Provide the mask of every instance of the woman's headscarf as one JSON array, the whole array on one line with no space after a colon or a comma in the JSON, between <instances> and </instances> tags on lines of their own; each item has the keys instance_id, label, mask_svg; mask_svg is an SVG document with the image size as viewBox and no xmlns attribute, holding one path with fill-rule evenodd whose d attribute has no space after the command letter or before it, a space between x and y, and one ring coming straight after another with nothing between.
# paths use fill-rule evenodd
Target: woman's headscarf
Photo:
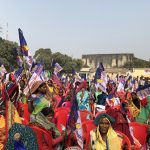
<instances>
[{"instance_id":1,"label":"woman's headscarf","mask_svg":"<svg viewBox=\"0 0 150 150\"><path fill-rule=\"evenodd\" d=\"M106 113L103 113L99 115L95 118L94 123L97 127L96 130L91 131L91 136L92 148L96 150L103 149L104 149L108 150L109 148L112 149L121 149L121 146L122 140L121 143L119 139L118 141L118 136L116 132L115 132L110 124L107 134L107 140L105 141L103 141L102 137L99 130L100 128L99 124L101 119L104 118L105 118L111 123L112 123L116 120L110 116Z\"/></svg>"},{"instance_id":2,"label":"woman's headscarf","mask_svg":"<svg viewBox=\"0 0 150 150\"><path fill-rule=\"evenodd\" d=\"M98 126L100 122L101 119L103 118L107 118L111 124L112 123L115 122L115 119L107 114L108 113L104 113L100 114L95 118L94 123L97 127Z\"/></svg>"},{"instance_id":3,"label":"woman's headscarf","mask_svg":"<svg viewBox=\"0 0 150 150\"><path fill-rule=\"evenodd\" d=\"M34 132L30 127L22 125L23 124L14 123L14 124L9 131L9 136L6 142L4 150L5 149L10 150L14 150L14 147L17 146L15 142L14 144L14 136L17 132L18 133L21 135L21 139L20 139L22 144L25 146L26 150L39 150L37 139L36 134Z\"/></svg>"}]
</instances>

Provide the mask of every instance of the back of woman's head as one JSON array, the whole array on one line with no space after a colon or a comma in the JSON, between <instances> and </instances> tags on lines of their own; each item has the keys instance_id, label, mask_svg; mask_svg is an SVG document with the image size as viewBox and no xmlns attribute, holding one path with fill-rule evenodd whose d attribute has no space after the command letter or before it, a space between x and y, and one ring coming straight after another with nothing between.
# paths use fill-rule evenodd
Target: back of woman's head
<instances>
[{"instance_id":1,"label":"back of woman's head","mask_svg":"<svg viewBox=\"0 0 150 150\"><path fill-rule=\"evenodd\" d=\"M52 114L54 114L54 110L50 107L46 107L44 108L43 108L41 112L44 116L48 116L50 114L54 115Z\"/></svg>"}]
</instances>

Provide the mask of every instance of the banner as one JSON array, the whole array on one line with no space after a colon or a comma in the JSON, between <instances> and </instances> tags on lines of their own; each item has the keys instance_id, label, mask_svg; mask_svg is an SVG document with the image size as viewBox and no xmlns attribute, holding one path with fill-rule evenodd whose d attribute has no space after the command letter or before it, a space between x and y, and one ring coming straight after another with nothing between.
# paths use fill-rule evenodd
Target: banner
<instances>
[{"instance_id":1,"label":"banner","mask_svg":"<svg viewBox=\"0 0 150 150\"><path fill-rule=\"evenodd\" d=\"M84 146L83 141L83 134L81 120L80 113L78 110L78 118L76 124L76 130L74 131L76 136L77 140L78 143L82 150L83 148L83 144Z\"/></svg>"},{"instance_id":2,"label":"banner","mask_svg":"<svg viewBox=\"0 0 150 150\"><path fill-rule=\"evenodd\" d=\"M148 86L145 86L141 88L137 89L137 95L139 98L141 100L147 97L148 96L150 96L150 85L146 85Z\"/></svg>"},{"instance_id":3,"label":"banner","mask_svg":"<svg viewBox=\"0 0 150 150\"><path fill-rule=\"evenodd\" d=\"M24 90L24 94L27 95L29 91L29 88L30 90L32 86L36 81L40 81L41 80L40 75L43 69L43 67L40 63L37 68L30 79L29 82L27 86Z\"/></svg>"},{"instance_id":4,"label":"banner","mask_svg":"<svg viewBox=\"0 0 150 150\"><path fill-rule=\"evenodd\" d=\"M58 73L62 70L64 69L59 65L61 64L55 63L54 68L54 74L58 75L56 74Z\"/></svg>"}]
</instances>

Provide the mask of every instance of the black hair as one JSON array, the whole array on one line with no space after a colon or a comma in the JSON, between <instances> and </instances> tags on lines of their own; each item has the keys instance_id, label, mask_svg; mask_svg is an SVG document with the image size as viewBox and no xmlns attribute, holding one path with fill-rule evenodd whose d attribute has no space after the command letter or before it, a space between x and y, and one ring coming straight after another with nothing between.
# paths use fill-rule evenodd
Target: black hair
<instances>
[{"instance_id":1,"label":"black hair","mask_svg":"<svg viewBox=\"0 0 150 150\"><path fill-rule=\"evenodd\" d=\"M54 113L54 109L53 111L52 107L46 107L42 109L41 113L45 116L47 116L52 113L53 115Z\"/></svg>"},{"instance_id":2,"label":"black hair","mask_svg":"<svg viewBox=\"0 0 150 150\"><path fill-rule=\"evenodd\" d=\"M123 108L127 106L129 104L126 102L122 102L122 106Z\"/></svg>"}]
</instances>

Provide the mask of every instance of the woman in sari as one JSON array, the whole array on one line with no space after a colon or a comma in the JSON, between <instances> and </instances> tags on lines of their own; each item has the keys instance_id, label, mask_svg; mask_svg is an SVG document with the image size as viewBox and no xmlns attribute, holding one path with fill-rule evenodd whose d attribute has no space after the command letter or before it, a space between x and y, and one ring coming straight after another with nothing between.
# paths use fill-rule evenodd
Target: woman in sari
<instances>
[{"instance_id":1,"label":"woman in sari","mask_svg":"<svg viewBox=\"0 0 150 150\"><path fill-rule=\"evenodd\" d=\"M89 92L83 87L77 94L76 96L78 104L80 110L84 110L85 109L89 111L90 111L89 100Z\"/></svg>"},{"instance_id":2,"label":"woman in sari","mask_svg":"<svg viewBox=\"0 0 150 150\"><path fill-rule=\"evenodd\" d=\"M10 128L9 132L9 136L4 147L5 150L39 150L37 141L35 133L33 131L30 127L22 125L23 124L14 123L14 125Z\"/></svg>"},{"instance_id":3,"label":"woman in sari","mask_svg":"<svg viewBox=\"0 0 150 150\"><path fill-rule=\"evenodd\" d=\"M31 92L32 95L31 96L29 100L28 99L29 112L31 113L30 118L30 122L32 123L36 123L48 130L53 129L53 130L55 133L56 137L60 136L60 133L56 127L56 125L48 120L41 111L45 108L50 107L51 105L50 101L47 96L46 94L47 88L46 83L42 81L36 81L33 85L30 92Z\"/></svg>"},{"instance_id":4,"label":"woman in sari","mask_svg":"<svg viewBox=\"0 0 150 150\"><path fill-rule=\"evenodd\" d=\"M138 116L140 114L141 110L141 103L139 98L138 98L136 93L134 92L130 93L127 93L127 98L126 99L128 100L130 113L131 113L134 118Z\"/></svg>"},{"instance_id":5,"label":"woman in sari","mask_svg":"<svg viewBox=\"0 0 150 150\"><path fill-rule=\"evenodd\" d=\"M133 120L133 119L129 112L129 107L127 102L122 102L121 105L120 109L110 109L106 112L115 119L115 121L113 125L112 125L114 129L123 133L129 137L127 138L129 138L132 145L134 145L134 141L132 136L131 135L129 126L129 122L128 120L134 121Z\"/></svg>"},{"instance_id":6,"label":"woman in sari","mask_svg":"<svg viewBox=\"0 0 150 150\"><path fill-rule=\"evenodd\" d=\"M8 135L8 131L12 126L15 122L22 124L20 123L22 123L21 118L20 118L16 108L14 104L15 102L15 98L14 94L16 91L16 86L12 86L12 88L11 89L5 86L7 85L3 82L2 83L2 84L0 88L1 95L0 112L0 149L2 149L4 145L4 141L7 137Z\"/></svg>"},{"instance_id":7,"label":"woman in sari","mask_svg":"<svg viewBox=\"0 0 150 150\"><path fill-rule=\"evenodd\" d=\"M99 115L95 118L94 123L97 127L97 128L91 131L90 134L90 138L91 142L89 148L91 150L121 150L122 148L122 144L123 140L122 137L118 136L118 135L113 129L111 125L115 120L112 117L105 113L103 113Z\"/></svg>"}]
</instances>

